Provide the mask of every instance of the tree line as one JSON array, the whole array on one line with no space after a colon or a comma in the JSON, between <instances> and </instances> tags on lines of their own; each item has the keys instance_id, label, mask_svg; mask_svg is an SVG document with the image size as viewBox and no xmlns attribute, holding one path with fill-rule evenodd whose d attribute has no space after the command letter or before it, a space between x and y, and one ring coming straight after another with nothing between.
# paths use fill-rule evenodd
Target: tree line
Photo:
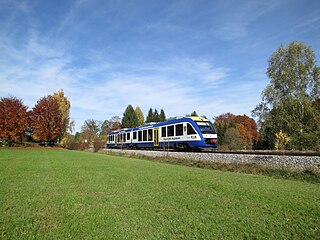
<instances>
[{"instance_id":1,"label":"tree line","mask_svg":"<svg viewBox=\"0 0 320 240\"><path fill-rule=\"evenodd\" d=\"M261 101L251 113L258 121L245 115L235 115L231 113L224 113L214 118L214 125L217 131L220 146L225 149L266 149L311 150L320 151L320 67L316 65L315 53L311 47L299 42L292 42L286 46L282 45L270 56L266 74L270 78L270 82L263 91L261 95ZM138 105L135 109L130 104L126 107L122 118L115 116L108 120L102 121L90 119L86 120L81 128L81 132L71 135L69 130L74 126L74 122L70 120L70 101L62 91L41 98L30 111L21 100L15 97L0 98L0 140L10 145L16 142L33 141L52 145L57 142L64 146L72 148L72 143L78 148L85 148L90 144L103 145L109 132L122 128L129 128L141 126L147 123L166 121L166 115L163 109L159 110L150 108L146 117ZM198 116L195 110L189 116Z\"/></svg>"},{"instance_id":2,"label":"tree line","mask_svg":"<svg viewBox=\"0 0 320 240\"><path fill-rule=\"evenodd\" d=\"M52 147L55 143L65 141L67 137L68 128L73 124L70 120L70 107L71 107L69 99L65 96L63 90L62 90L50 95L46 96L37 101L34 107L30 111L24 104L22 100L12 96L8 97L2 97L0 100L0 140L11 147L15 142L32 141L51 145Z\"/></svg>"},{"instance_id":3,"label":"tree line","mask_svg":"<svg viewBox=\"0 0 320 240\"><path fill-rule=\"evenodd\" d=\"M320 151L320 68L317 64L315 54L312 48L300 42L294 41L287 45L281 45L271 56L268 61L267 76L271 80L261 94L261 101L252 112L252 116L258 120L257 123L254 119L244 115L235 115L231 113L226 113L215 117L214 124L217 130L219 141L221 148L230 149L262 149L293 150L309 150ZM122 127L133 127L137 126L134 114L141 116L138 110L133 111L133 107L129 105L126 110L122 122ZM158 115L158 111L150 109L145 122L154 122L163 121L162 112ZM195 110L189 115L196 116L198 115ZM143 120L137 125L142 125ZM143 115L139 119L143 119Z\"/></svg>"}]
</instances>

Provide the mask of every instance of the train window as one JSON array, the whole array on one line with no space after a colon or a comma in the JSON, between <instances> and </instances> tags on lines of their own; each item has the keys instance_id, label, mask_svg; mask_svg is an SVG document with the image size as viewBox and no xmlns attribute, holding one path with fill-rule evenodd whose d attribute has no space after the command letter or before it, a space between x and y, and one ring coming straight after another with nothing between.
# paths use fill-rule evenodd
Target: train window
<instances>
[{"instance_id":1,"label":"train window","mask_svg":"<svg viewBox=\"0 0 320 240\"><path fill-rule=\"evenodd\" d=\"M201 132L205 134L215 134L216 132L212 123L207 121L208 122L196 122L199 127Z\"/></svg>"},{"instance_id":2,"label":"train window","mask_svg":"<svg viewBox=\"0 0 320 240\"><path fill-rule=\"evenodd\" d=\"M187 134L190 135L196 134L196 132L192 126L188 123L187 124Z\"/></svg>"},{"instance_id":3,"label":"train window","mask_svg":"<svg viewBox=\"0 0 320 240\"><path fill-rule=\"evenodd\" d=\"M137 138L137 132L135 132L137 131L133 132L133 139L136 140Z\"/></svg>"},{"instance_id":4,"label":"train window","mask_svg":"<svg viewBox=\"0 0 320 240\"><path fill-rule=\"evenodd\" d=\"M173 136L174 136L174 125L170 126L168 126L167 129L167 135L168 137Z\"/></svg>"},{"instance_id":5,"label":"train window","mask_svg":"<svg viewBox=\"0 0 320 240\"><path fill-rule=\"evenodd\" d=\"M147 130L143 130L143 141L147 141Z\"/></svg>"},{"instance_id":6,"label":"train window","mask_svg":"<svg viewBox=\"0 0 320 240\"><path fill-rule=\"evenodd\" d=\"M124 133L123 132L122 137L123 142L126 142L126 134Z\"/></svg>"},{"instance_id":7,"label":"train window","mask_svg":"<svg viewBox=\"0 0 320 240\"><path fill-rule=\"evenodd\" d=\"M152 141L153 139L153 129L149 129L148 132L148 141Z\"/></svg>"},{"instance_id":8,"label":"train window","mask_svg":"<svg viewBox=\"0 0 320 240\"><path fill-rule=\"evenodd\" d=\"M139 131L138 134L138 141L142 141L142 131Z\"/></svg>"},{"instance_id":9,"label":"train window","mask_svg":"<svg viewBox=\"0 0 320 240\"><path fill-rule=\"evenodd\" d=\"M161 132L162 132L161 136L164 137L166 137L166 127L161 127Z\"/></svg>"},{"instance_id":10,"label":"train window","mask_svg":"<svg viewBox=\"0 0 320 240\"><path fill-rule=\"evenodd\" d=\"M130 133L127 133L127 140L130 140Z\"/></svg>"},{"instance_id":11,"label":"train window","mask_svg":"<svg viewBox=\"0 0 320 240\"><path fill-rule=\"evenodd\" d=\"M177 124L175 127L176 132L175 130L175 136L182 136L183 134L183 124Z\"/></svg>"}]
</instances>

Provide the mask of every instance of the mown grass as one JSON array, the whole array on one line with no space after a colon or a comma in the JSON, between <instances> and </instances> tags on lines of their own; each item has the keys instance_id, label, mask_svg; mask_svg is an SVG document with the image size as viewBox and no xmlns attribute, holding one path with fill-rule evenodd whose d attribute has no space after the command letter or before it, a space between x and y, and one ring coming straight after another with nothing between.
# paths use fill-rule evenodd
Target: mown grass
<instances>
[{"instance_id":1,"label":"mown grass","mask_svg":"<svg viewBox=\"0 0 320 240\"><path fill-rule=\"evenodd\" d=\"M150 161L166 163L206 169L225 171L243 173L250 174L267 176L277 178L303 181L313 183L320 183L320 170L308 168L304 169L280 168L253 163L227 163L216 161L195 160L191 159L183 159L168 157L153 157L147 156L140 154L124 152L107 152L107 154L117 156L124 156L132 158L144 159ZM105 153L103 150L101 153Z\"/></svg>"},{"instance_id":2,"label":"mown grass","mask_svg":"<svg viewBox=\"0 0 320 240\"><path fill-rule=\"evenodd\" d=\"M0 149L0 238L5 239L218 239L317 239L320 235L320 191L319 184L279 179L245 174L202 169L122 157L72 151L20 150Z\"/></svg>"}]
</instances>

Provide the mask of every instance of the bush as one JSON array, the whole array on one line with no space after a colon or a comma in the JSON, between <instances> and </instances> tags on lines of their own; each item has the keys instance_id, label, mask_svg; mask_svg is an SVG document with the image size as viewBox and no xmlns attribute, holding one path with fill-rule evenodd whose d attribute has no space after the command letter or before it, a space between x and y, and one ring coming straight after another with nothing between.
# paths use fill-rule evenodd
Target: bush
<instances>
[{"instance_id":1,"label":"bush","mask_svg":"<svg viewBox=\"0 0 320 240\"><path fill-rule=\"evenodd\" d=\"M104 142L99 138L95 138L94 141L93 145L94 149L94 152L96 152L100 150L100 149L104 147Z\"/></svg>"}]
</instances>

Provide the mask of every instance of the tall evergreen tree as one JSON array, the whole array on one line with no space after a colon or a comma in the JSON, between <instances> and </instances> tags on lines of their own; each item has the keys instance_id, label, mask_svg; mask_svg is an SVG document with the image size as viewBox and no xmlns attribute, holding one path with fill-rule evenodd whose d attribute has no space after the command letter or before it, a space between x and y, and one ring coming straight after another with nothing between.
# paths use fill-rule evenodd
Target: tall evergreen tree
<instances>
[{"instance_id":1,"label":"tall evergreen tree","mask_svg":"<svg viewBox=\"0 0 320 240\"><path fill-rule=\"evenodd\" d=\"M198 115L196 111L194 111L191 113L191 117L192 116L198 117Z\"/></svg>"},{"instance_id":2,"label":"tall evergreen tree","mask_svg":"<svg viewBox=\"0 0 320 240\"><path fill-rule=\"evenodd\" d=\"M153 113L153 122L159 122L160 121L160 117L157 109L155 109Z\"/></svg>"},{"instance_id":3,"label":"tall evergreen tree","mask_svg":"<svg viewBox=\"0 0 320 240\"><path fill-rule=\"evenodd\" d=\"M165 113L163 109L161 109L159 119L160 122L162 122L166 121L166 117Z\"/></svg>"},{"instance_id":4,"label":"tall evergreen tree","mask_svg":"<svg viewBox=\"0 0 320 240\"><path fill-rule=\"evenodd\" d=\"M121 124L123 128L131 128L139 126L138 119L134 110L132 106L132 105L129 104L126 109L124 113L123 112L122 124Z\"/></svg>"},{"instance_id":5,"label":"tall evergreen tree","mask_svg":"<svg viewBox=\"0 0 320 240\"><path fill-rule=\"evenodd\" d=\"M148 112L147 118L146 119L146 123L154 122L153 121L153 110L151 107Z\"/></svg>"}]
</instances>

